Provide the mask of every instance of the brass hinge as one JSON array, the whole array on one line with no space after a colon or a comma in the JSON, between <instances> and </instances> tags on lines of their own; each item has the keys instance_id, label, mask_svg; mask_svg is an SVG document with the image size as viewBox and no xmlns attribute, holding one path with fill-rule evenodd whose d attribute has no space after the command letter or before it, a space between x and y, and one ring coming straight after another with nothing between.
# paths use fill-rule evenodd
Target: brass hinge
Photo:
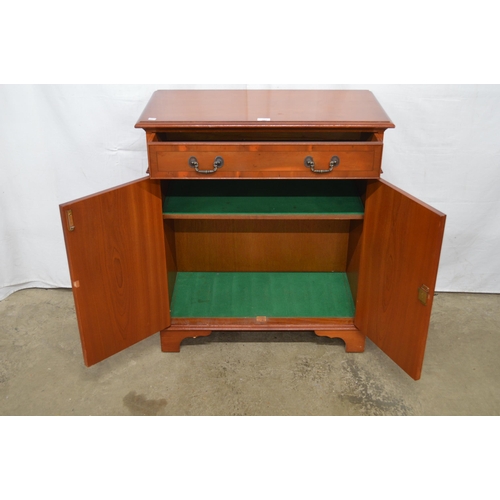
<instances>
[{"instance_id":1,"label":"brass hinge","mask_svg":"<svg viewBox=\"0 0 500 500\"><path fill-rule=\"evenodd\" d=\"M68 230L70 231L74 231L75 228L73 218L72 210L67 210L66 212L67 218Z\"/></svg>"},{"instance_id":2,"label":"brass hinge","mask_svg":"<svg viewBox=\"0 0 500 500\"><path fill-rule=\"evenodd\" d=\"M425 285L423 285L419 287L418 292L418 300L424 305L426 305L429 297L429 288Z\"/></svg>"}]
</instances>

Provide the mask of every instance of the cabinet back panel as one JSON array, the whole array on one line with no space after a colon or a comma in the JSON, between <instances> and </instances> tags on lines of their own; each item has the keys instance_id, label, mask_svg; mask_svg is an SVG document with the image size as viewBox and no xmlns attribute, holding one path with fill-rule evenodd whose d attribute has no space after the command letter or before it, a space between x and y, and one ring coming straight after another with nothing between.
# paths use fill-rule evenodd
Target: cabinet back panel
<instances>
[{"instance_id":1,"label":"cabinet back panel","mask_svg":"<svg viewBox=\"0 0 500 500\"><path fill-rule=\"evenodd\" d=\"M221 272L249 271L258 272L272 271L277 272L345 272L347 255L350 221L340 220L315 221L293 220L175 220L175 242L178 271Z\"/></svg>"}]
</instances>

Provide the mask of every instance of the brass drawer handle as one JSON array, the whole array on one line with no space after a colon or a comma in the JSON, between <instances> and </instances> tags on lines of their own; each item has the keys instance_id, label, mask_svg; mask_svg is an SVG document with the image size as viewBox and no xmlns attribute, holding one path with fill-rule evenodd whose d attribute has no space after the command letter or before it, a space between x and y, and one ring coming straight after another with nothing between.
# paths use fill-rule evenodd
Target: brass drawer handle
<instances>
[{"instance_id":1,"label":"brass drawer handle","mask_svg":"<svg viewBox=\"0 0 500 500\"><path fill-rule=\"evenodd\" d=\"M190 167L194 168L197 173L205 174L209 174L217 172L217 170L223 166L224 162L223 158L219 156L216 157L213 164L213 169L211 170L200 170L199 168L199 164L196 157L193 156L189 158L188 162L190 166Z\"/></svg>"},{"instance_id":2,"label":"brass drawer handle","mask_svg":"<svg viewBox=\"0 0 500 500\"><path fill-rule=\"evenodd\" d=\"M329 168L324 170L316 170L315 168L315 164L314 160L311 156L307 156L304 161L304 165L308 168L310 168L313 173L328 173L332 171L334 167L338 166L340 162L340 160L338 156L333 156L330 161L329 166Z\"/></svg>"}]
</instances>

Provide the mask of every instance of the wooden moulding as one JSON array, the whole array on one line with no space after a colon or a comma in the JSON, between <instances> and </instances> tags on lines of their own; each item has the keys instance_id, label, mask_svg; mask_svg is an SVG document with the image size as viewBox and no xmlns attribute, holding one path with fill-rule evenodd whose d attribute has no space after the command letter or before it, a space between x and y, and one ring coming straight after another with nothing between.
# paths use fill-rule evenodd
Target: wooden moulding
<instances>
[{"instance_id":1,"label":"wooden moulding","mask_svg":"<svg viewBox=\"0 0 500 500\"><path fill-rule=\"evenodd\" d=\"M160 332L162 352L179 352L182 341L187 338L193 338L209 336L214 331L307 331L313 331L317 336L331 338L339 338L345 342L345 350L349 353L357 353L364 352L365 344L365 337L352 323L352 319L346 318L338 318L333 326L331 320L324 322L320 319L313 320L309 318L305 319L296 318L291 324L289 320L275 319L259 324L259 317L252 325L248 319L236 321L232 318L226 319L222 318L214 321L210 318L210 323L215 329L207 329L207 320L199 319L197 328L195 321L190 320L183 326L183 320L172 321L173 326Z\"/></svg>"},{"instance_id":2,"label":"wooden moulding","mask_svg":"<svg viewBox=\"0 0 500 500\"><path fill-rule=\"evenodd\" d=\"M271 318L260 316L252 318L172 318L170 327L163 331L178 330L205 330L209 329L212 331L273 331L277 330L292 331L308 331L351 330L356 329L354 325L353 318L348 317L344 318Z\"/></svg>"}]
</instances>

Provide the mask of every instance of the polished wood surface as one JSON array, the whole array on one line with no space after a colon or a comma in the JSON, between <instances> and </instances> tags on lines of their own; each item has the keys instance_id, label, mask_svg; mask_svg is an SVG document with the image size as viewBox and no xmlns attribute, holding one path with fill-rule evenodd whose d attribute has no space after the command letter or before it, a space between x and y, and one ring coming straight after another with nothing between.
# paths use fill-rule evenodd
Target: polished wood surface
<instances>
[{"instance_id":1,"label":"polished wood surface","mask_svg":"<svg viewBox=\"0 0 500 500\"><path fill-rule=\"evenodd\" d=\"M148 148L150 174L152 178L234 178L288 177L293 178L377 178L380 174L380 161L382 153L382 143L250 143L240 144L220 143L149 143ZM214 173L209 174L196 172L188 163L193 156L198 160L200 170L213 170L214 160L219 156L223 158L225 164ZM304 159L309 156L313 158L316 170L328 170L332 157L337 156L340 161L329 173L316 173L304 165Z\"/></svg>"},{"instance_id":2,"label":"polished wood surface","mask_svg":"<svg viewBox=\"0 0 500 500\"><path fill-rule=\"evenodd\" d=\"M420 378L424 355L444 228L445 215L414 198L384 181L369 181L367 189L366 206L355 320L355 325L416 381ZM419 301L418 291L423 284L429 288L426 306Z\"/></svg>"},{"instance_id":3,"label":"polished wood surface","mask_svg":"<svg viewBox=\"0 0 500 500\"><path fill-rule=\"evenodd\" d=\"M160 183L148 179L135 182L60 206L61 215L85 364L90 366L169 326L170 322L169 315L166 262L160 189ZM67 211L71 211L74 230L69 229Z\"/></svg>"},{"instance_id":4,"label":"polished wood surface","mask_svg":"<svg viewBox=\"0 0 500 500\"><path fill-rule=\"evenodd\" d=\"M168 289L169 305L170 305L174 290L177 274L177 261L175 243L175 233L174 222L170 220L164 220L164 229L166 257L167 273Z\"/></svg>"},{"instance_id":5,"label":"polished wood surface","mask_svg":"<svg viewBox=\"0 0 500 500\"><path fill-rule=\"evenodd\" d=\"M329 127L342 128L385 129L394 127L392 122L371 92L363 90L160 90L154 93L135 127L152 130L205 125L211 124L221 127L233 126L272 127L276 126L289 127L300 126Z\"/></svg>"},{"instance_id":6,"label":"polished wood surface","mask_svg":"<svg viewBox=\"0 0 500 500\"><path fill-rule=\"evenodd\" d=\"M362 245L363 223L362 221L356 221L352 220L350 224L349 233L349 240L347 252L346 271L354 303L356 303L358 287L359 285L359 271Z\"/></svg>"},{"instance_id":7,"label":"polished wood surface","mask_svg":"<svg viewBox=\"0 0 500 500\"><path fill-rule=\"evenodd\" d=\"M175 220L175 243L178 271L207 271L226 272L235 271L274 272L297 271L320 272L345 271L349 236L349 220L344 220L206 220Z\"/></svg>"}]
</instances>

